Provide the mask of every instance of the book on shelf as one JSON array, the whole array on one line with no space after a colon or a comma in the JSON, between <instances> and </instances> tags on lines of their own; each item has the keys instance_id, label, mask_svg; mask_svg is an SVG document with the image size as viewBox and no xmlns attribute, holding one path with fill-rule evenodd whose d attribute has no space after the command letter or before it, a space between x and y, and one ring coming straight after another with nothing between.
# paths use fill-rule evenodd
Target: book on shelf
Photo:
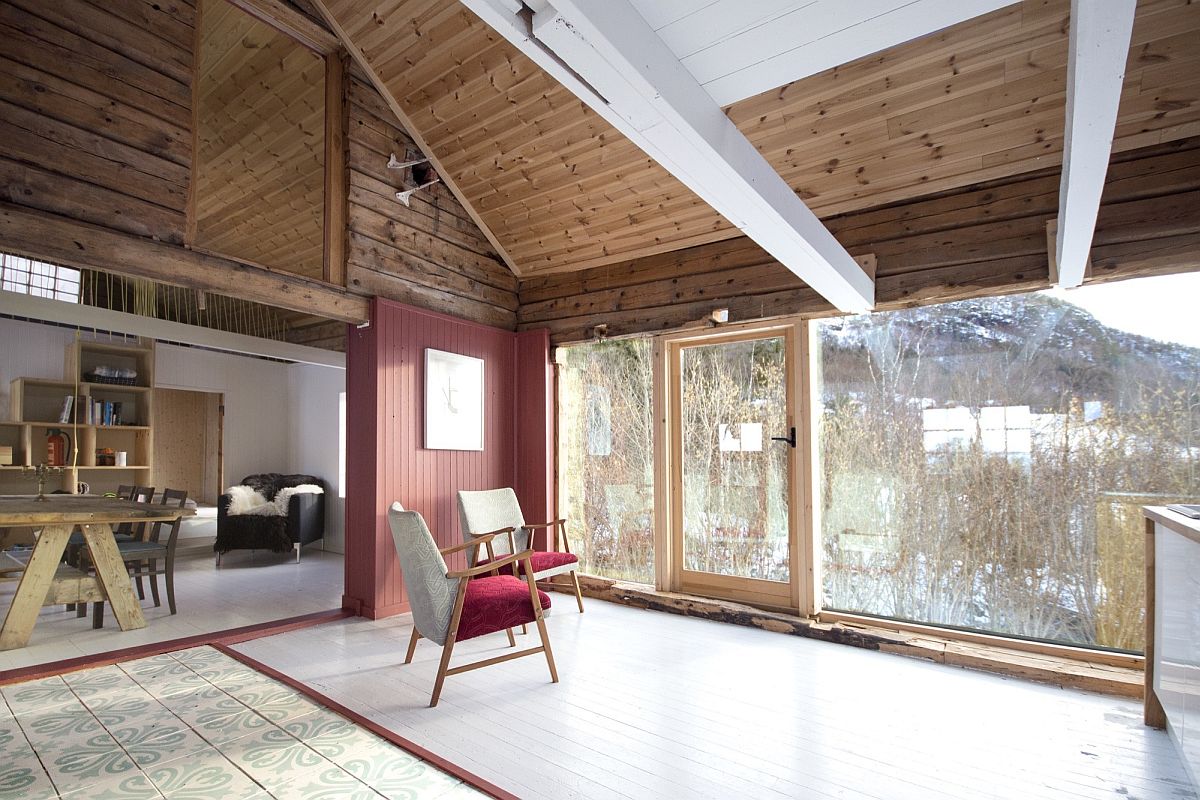
<instances>
[{"instance_id":1,"label":"book on shelf","mask_svg":"<svg viewBox=\"0 0 1200 800\"><path fill-rule=\"evenodd\" d=\"M66 423L70 421L72 405L74 400L74 395L69 394L64 397L63 404L58 421L60 423Z\"/></svg>"}]
</instances>

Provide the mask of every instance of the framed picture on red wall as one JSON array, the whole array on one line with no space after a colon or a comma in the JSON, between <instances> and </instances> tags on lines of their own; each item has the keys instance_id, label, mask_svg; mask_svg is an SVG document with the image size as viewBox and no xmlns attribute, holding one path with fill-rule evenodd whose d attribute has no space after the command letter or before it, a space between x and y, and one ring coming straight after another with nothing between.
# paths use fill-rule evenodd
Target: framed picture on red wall
<instances>
[{"instance_id":1,"label":"framed picture on red wall","mask_svg":"<svg viewBox=\"0 0 1200 800\"><path fill-rule=\"evenodd\" d=\"M425 354L425 449L483 451L484 413L484 361L478 358L427 348Z\"/></svg>"}]
</instances>

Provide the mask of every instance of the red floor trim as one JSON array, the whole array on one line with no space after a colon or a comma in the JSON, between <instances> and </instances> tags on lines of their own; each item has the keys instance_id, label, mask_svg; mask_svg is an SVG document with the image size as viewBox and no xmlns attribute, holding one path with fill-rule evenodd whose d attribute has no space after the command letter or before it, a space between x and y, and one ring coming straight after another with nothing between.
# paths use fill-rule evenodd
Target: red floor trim
<instances>
[{"instance_id":1,"label":"red floor trim","mask_svg":"<svg viewBox=\"0 0 1200 800\"><path fill-rule=\"evenodd\" d=\"M345 706L298 680L230 647L224 643L215 643L214 647L227 655L268 676L304 694L318 703L336 712L369 731L463 781L499 800L521 800L517 796L468 771Z\"/></svg>"},{"instance_id":2,"label":"red floor trim","mask_svg":"<svg viewBox=\"0 0 1200 800\"><path fill-rule=\"evenodd\" d=\"M338 609L310 614L247 626L186 637L36 665L0 671L0 685L48 677L94 667L104 666L129 660L202 645L234 644L338 620L355 615L350 610Z\"/></svg>"}]
</instances>

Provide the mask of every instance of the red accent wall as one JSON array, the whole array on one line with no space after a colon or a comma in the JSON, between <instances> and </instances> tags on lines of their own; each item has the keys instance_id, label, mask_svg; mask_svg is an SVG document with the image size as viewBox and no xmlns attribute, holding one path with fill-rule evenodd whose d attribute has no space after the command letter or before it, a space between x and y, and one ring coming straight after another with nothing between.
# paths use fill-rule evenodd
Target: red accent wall
<instances>
[{"instance_id":1,"label":"red accent wall","mask_svg":"<svg viewBox=\"0 0 1200 800\"><path fill-rule=\"evenodd\" d=\"M530 521L553 513L553 390L548 331L533 331L519 334L376 298L373 302L370 327L351 330L347 345L346 584L343 606L374 619L408 610L385 512L394 500L422 514L441 547L461 542L456 500L456 491L514 486ZM425 450L423 442L424 353L427 347L484 359L485 365L484 451ZM449 560L451 568L466 563L461 553Z\"/></svg>"},{"instance_id":2,"label":"red accent wall","mask_svg":"<svg viewBox=\"0 0 1200 800\"><path fill-rule=\"evenodd\" d=\"M550 358L549 330L540 329L519 333L516 338L518 390L515 489L527 522L547 522L556 517L556 500L554 488L555 467L554 412L554 368ZM547 531L538 532L534 547L547 550Z\"/></svg>"}]
</instances>

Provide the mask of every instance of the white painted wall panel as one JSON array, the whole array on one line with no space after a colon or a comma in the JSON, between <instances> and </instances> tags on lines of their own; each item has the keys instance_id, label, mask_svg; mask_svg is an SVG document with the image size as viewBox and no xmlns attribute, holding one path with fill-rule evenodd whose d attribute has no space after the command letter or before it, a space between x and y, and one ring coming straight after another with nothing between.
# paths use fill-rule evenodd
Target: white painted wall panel
<instances>
[{"instance_id":1,"label":"white painted wall panel","mask_svg":"<svg viewBox=\"0 0 1200 800\"><path fill-rule=\"evenodd\" d=\"M225 485L239 481L246 474L262 472L284 472L288 470L289 402L288 365L284 363L160 343L156 349L156 384L167 388L190 389L225 393L224 443Z\"/></svg>"},{"instance_id":2,"label":"white painted wall panel","mask_svg":"<svg viewBox=\"0 0 1200 800\"><path fill-rule=\"evenodd\" d=\"M66 348L74 338L74 331L70 329L0 318L0 419L11 420L10 390L12 380L21 377L29 377L62 380L64 376L65 356Z\"/></svg>"},{"instance_id":3,"label":"white painted wall panel","mask_svg":"<svg viewBox=\"0 0 1200 800\"><path fill-rule=\"evenodd\" d=\"M345 370L328 367L294 364L288 367L290 406L289 471L316 475L325 479L329 488L326 500L326 531L324 549L344 553L344 502L339 496L338 476L339 456L339 396L345 389Z\"/></svg>"},{"instance_id":4,"label":"white painted wall panel","mask_svg":"<svg viewBox=\"0 0 1200 800\"><path fill-rule=\"evenodd\" d=\"M1156 528L1155 630L1155 693L1162 704L1167 717L1170 731L1193 782L1200 778L1200 581L1200 544L1159 524Z\"/></svg>"}]
</instances>

